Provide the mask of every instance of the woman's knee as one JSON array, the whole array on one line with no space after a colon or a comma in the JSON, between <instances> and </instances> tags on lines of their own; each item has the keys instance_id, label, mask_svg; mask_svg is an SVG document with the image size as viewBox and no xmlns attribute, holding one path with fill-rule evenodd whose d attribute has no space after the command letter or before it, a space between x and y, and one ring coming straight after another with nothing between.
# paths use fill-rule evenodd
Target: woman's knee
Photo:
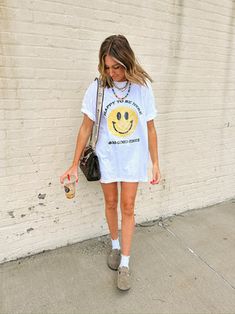
<instances>
[{"instance_id":1,"label":"woman's knee","mask_svg":"<svg viewBox=\"0 0 235 314\"><path fill-rule=\"evenodd\" d=\"M111 211L117 210L118 200L118 191L117 182L111 182L113 183L102 184L101 182L101 185L103 190L105 202L105 206L106 210Z\"/></svg>"},{"instance_id":2,"label":"woman's knee","mask_svg":"<svg viewBox=\"0 0 235 314\"><path fill-rule=\"evenodd\" d=\"M125 201L127 202L123 202L122 201L121 206L122 215L126 216L130 216L130 217L134 216L134 206L135 206L134 202L130 201Z\"/></svg>"},{"instance_id":3,"label":"woman's knee","mask_svg":"<svg viewBox=\"0 0 235 314\"><path fill-rule=\"evenodd\" d=\"M116 211L117 209L118 203L117 199L112 199L110 200L106 200L105 202L106 210L111 211Z\"/></svg>"}]
</instances>

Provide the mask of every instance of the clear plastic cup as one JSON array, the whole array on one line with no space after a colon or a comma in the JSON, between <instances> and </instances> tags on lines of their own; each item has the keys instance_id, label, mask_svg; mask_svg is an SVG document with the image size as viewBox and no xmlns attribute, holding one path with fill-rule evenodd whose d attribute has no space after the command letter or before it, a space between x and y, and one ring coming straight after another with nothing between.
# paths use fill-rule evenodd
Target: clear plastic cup
<instances>
[{"instance_id":1,"label":"clear plastic cup","mask_svg":"<svg viewBox=\"0 0 235 314\"><path fill-rule=\"evenodd\" d=\"M72 175L72 176L69 177L69 178L65 178L64 181L64 188L65 194L68 199L71 199L75 197L76 185L76 177ZM70 178L70 180L68 179Z\"/></svg>"}]
</instances>

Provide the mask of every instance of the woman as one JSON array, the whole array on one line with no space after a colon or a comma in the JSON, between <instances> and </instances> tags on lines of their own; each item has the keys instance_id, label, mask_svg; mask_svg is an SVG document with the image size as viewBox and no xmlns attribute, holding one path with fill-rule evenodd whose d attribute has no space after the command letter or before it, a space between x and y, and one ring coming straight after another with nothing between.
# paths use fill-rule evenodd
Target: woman
<instances>
[{"instance_id":1,"label":"woman","mask_svg":"<svg viewBox=\"0 0 235 314\"><path fill-rule=\"evenodd\" d=\"M151 85L152 80L139 64L126 38L122 35L112 35L104 40L100 47L98 68L104 88L104 95L98 142L96 146L96 152L100 163L101 175L100 181L105 199L105 213L111 237L112 247L107 259L108 266L113 270L117 270L117 287L121 290L128 290L131 286L131 273L129 267L130 250L135 225L134 210L138 182L148 182L147 171L149 152L152 160L152 179L151 184L158 184L161 178L158 160L157 136L153 120L157 113ZM94 80L86 91L83 101L81 110L84 114L83 122L79 130L73 164L60 178L61 184L68 175L75 175L78 183L78 175L77 170L80 157L91 133L96 114L96 104L97 84ZM121 192L120 204L122 217L121 226L121 248L119 243L118 230L118 215L117 211L118 201L118 182L120 182Z\"/></svg>"}]
</instances>

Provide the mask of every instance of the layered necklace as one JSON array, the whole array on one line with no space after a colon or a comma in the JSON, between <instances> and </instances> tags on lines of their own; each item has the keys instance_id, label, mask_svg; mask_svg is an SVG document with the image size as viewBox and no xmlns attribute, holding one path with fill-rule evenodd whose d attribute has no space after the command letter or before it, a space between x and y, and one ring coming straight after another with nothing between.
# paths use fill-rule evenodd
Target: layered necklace
<instances>
[{"instance_id":1,"label":"layered necklace","mask_svg":"<svg viewBox=\"0 0 235 314\"><path fill-rule=\"evenodd\" d=\"M119 100L123 100L129 95L131 87L131 82L127 81L124 87L119 87L113 82L114 87L118 89L119 91L124 92L127 88L128 86L128 90L126 95L122 97L119 97L116 93L113 87L112 88L113 93L117 99L118 98Z\"/></svg>"},{"instance_id":2,"label":"layered necklace","mask_svg":"<svg viewBox=\"0 0 235 314\"><path fill-rule=\"evenodd\" d=\"M127 90L126 89L127 87L129 82L127 81L125 85L126 86L121 87L117 86L113 80L113 83L114 87L121 91Z\"/></svg>"}]
</instances>

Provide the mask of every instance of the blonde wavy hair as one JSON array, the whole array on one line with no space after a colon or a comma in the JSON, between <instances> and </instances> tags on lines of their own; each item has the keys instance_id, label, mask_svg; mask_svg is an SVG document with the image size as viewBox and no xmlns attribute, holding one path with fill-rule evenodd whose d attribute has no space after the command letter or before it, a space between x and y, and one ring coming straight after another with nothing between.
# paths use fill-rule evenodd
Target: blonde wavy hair
<instances>
[{"instance_id":1,"label":"blonde wavy hair","mask_svg":"<svg viewBox=\"0 0 235 314\"><path fill-rule=\"evenodd\" d=\"M98 69L100 74L100 78L102 81L104 87L113 87L113 82L111 77L106 74L105 65L105 57L108 55L115 59L118 63L124 67L126 79L131 82L136 83L142 85L147 85L147 80L153 83L153 81L146 71L142 68L136 59L135 55L128 41L125 36L121 35L111 35L104 40L101 45L99 53L99 62Z\"/></svg>"}]
</instances>

